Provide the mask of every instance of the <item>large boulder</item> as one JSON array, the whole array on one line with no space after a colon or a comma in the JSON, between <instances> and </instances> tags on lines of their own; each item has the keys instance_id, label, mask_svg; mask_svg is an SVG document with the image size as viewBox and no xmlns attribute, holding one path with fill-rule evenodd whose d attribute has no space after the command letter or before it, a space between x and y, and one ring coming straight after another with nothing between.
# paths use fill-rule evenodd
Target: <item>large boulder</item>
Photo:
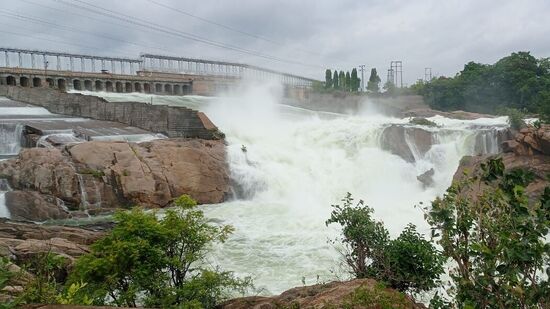
<instances>
[{"instance_id":1,"label":"large boulder","mask_svg":"<svg viewBox=\"0 0 550 309\"><path fill-rule=\"evenodd\" d=\"M517 155L522 156L528 156L536 154L550 155L550 125L543 125L539 128L531 126L521 129L521 131L515 135L514 139L508 140L502 144L504 152L513 152Z\"/></svg>"},{"instance_id":2,"label":"large boulder","mask_svg":"<svg viewBox=\"0 0 550 309\"><path fill-rule=\"evenodd\" d=\"M230 184L224 141L192 139L163 139L143 143L111 142L92 141L68 146L62 149L31 148L23 150L17 158L0 162L0 177L7 178L14 189L25 193L18 192L10 193L10 212L20 218L35 220L64 217L63 212L57 206L61 204L72 210L84 210L90 213L103 209L109 209L129 205L141 205L147 207L164 207L170 204L174 199L186 193L202 204L219 203L229 194Z\"/></svg>"},{"instance_id":3,"label":"large boulder","mask_svg":"<svg viewBox=\"0 0 550 309\"><path fill-rule=\"evenodd\" d=\"M376 303L378 299L387 299L391 297L396 303L391 304L392 308L426 308L422 305L416 303L404 295L394 290L380 287L375 280L369 279L358 279L350 281L336 282L294 288L284 292L278 296L266 297L253 296L233 299L219 305L218 308L229 309L264 309L287 308L383 308L380 306L389 304ZM367 303L361 303L361 300L352 300L353 296L359 290L365 291L362 293L369 293L371 297ZM379 294L384 294L385 297Z\"/></svg>"},{"instance_id":4,"label":"large boulder","mask_svg":"<svg viewBox=\"0 0 550 309\"><path fill-rule=\"evenodd\" d=\"M5 195L6 206L10 213L11 219L18 220L44 221L52 219L63 219L67 218L69 214L62 206L60 200L50 195L41 194L35 191L8 191Z\"/></svg>"},{"instance_id":5,"label":"large boulder","mask_svg":"<svg viewBox=\"0 0 550 309\"><path fill-rule=\"evenodd\" d=\"M424 156L430 149L433 143L433 133L417 127L398 125L391 125L383 130L381 138L381 145L382 149L391 152L391 153L399 156L408 162L415 162L415 156Z\"/></svg>"}]
</instances>

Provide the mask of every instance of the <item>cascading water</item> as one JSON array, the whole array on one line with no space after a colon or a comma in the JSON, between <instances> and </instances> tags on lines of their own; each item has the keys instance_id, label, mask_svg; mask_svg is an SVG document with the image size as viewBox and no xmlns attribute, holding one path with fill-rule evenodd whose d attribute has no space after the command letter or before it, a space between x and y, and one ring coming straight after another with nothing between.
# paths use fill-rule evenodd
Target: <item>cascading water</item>
<instances>
[{"instance_id":1,"label":"cascading water","mask_svg":"<svg viewBox=\"0 0 550 309\"><path fill-rule=\"evenodd\" d=\"M0 157L5 156L13 156L18 154L21 148L21 140L23 128L22 124L10 123L0 123Z\"/></svg>"},{"instance_id":2,"label":"cascading water","mask_svg":"<svg viewBox=\"0 0 550 309\"><path fill-rule=\"evenodd\" d=\"M11 191L11 189L6 179L0 179L0 218L9 218L11 217L10 212L6 205L5 200L5 194L10 191Z\"/></svg>"},{"instance_id":3,"label":"cascading water","mask_svg":"<svg viewBox=\"0 0 550 309\"><path fill-rule=\"evenodd\" d=\"M423 219L423 213L413 206L421 202L428 202L445 191L450 184L462 156L486 152L495 152L492 129L480 131L480 124L490 128L506 126L506 118L482 119L467 121L435 117L429 118L439 126L425 129L433 132L432 145L426 153L421 153L407 133L406 141L415 158L415 162L408 162L398 156L382 150L381 137L384 129L391 124L408 125L408 119L398 119L377 114L345 115L311 111L278 104L279 89L275 87L259 86L242 91L239 95L209 99L154 96L154 104L181 105L203 110L227 136L229 164L233 180L236 184L237 198L222 204L204 206L203 211L213 220L235 226L235 232L226 243L216 248L212 258L214 263L241 276L249 275L253 277L256 287L265 289L265 293L276 293L302 284L302 278L308 284L335 279L332 270L338 272L340 256L326 240L338 236L337 228L323 224L332 211L330 205L336 203L349 192L374 208L376 217L384 222L395 237L407 223L415 223L423 233L428 234L428 228ZM430 169L434 170L432 186L424 187L416 177ZM109 101L128 101L127 95L102 93ZM150 103L151 95L131 94L131 99ZM476 146L479 134L484 134L485 146Z\"/></svg>"}]
</instances>

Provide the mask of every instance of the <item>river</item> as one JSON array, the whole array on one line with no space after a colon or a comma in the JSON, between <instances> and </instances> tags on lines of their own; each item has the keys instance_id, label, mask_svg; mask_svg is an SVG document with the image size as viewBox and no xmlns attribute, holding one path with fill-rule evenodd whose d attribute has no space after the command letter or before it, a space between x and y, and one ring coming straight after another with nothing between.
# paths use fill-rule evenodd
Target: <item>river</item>
<instances>
[{"instance_id":1,"label":"river","mask_svg":"<svg viewBox=\"0 0 550 309\"><path fill-rule=\"evenodd\" d=\"M192 96L182 97L135 94L93 93L112 101L138 101L189 107L204 111L226 135L228 146L228 159L237 197L220 205L206 205L202 208L213 221L234 226L235 232L226 243L216 247L209 262L242 276L252 276L256 287L266 294L275 294L295 286L348 278L342 268L338 251L326 241L338 237L338 228L331 226L326 228L325 220L330 216L331 204L338 203L349 191L356 199L364 199L375 211L376 218L383 220L392 235L396 237L406 224L413 223L426 235L429 231L420 209L414 207L421 202L427 203L443 193L449 184L462 156L476 153L474 147L477 135L482 134L484 152L497 152L498 145L492 130L480 134L479 127L506 127L506 118L479 119L470 121L455 120L437 116L430 119L440 126L427 129L435 132L435 143L426 154L420 155L414 151L415 145L409 145L415 155L416 163L410 163L397 156L382 150L380 136L384 128L392 124L407 124L409 119L400 119L382 115L368 108L353 115L347 115L312 111L279 104L282 92L275 86L255 86L215 98ZM417 176L434 168L434 185L426 188L417 180Z\"/></svg>"}]
</instances>

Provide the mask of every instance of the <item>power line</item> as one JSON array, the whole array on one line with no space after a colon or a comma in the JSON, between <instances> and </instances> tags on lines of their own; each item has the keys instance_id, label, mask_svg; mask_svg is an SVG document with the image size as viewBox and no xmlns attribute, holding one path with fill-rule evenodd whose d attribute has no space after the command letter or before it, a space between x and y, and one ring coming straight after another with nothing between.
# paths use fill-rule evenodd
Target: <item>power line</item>
<instances>
[{"instance_id":1,"label":"power line","mask_svg":"<svg viewBox=\"0 0 550 309\"><path fill-rule=\"evenodd\" d=\"M270 60L305 66L320 68L322 66L304 63L296 61L289 60L247 49L236 46L215 41L183 31L164 26L132 16L110 10L79 0L73 0L76 2L86 5L84 6L62 0L54 0L57 2L83 10L122 21L159 32L199 42L205 44L221 48L235 51Z\"/></svg>"},{"instance_id":2,"label":"power line","mask_svg":"<svg viewBox=\"0 0 550 309\"><path fill-rule=\"evenodd\" d=\"M86 33L90 35L114 41L142 47L156 49L160 50L165 51L165 49L155 47L132 42L120 39L120 38L104 35L78 28L65 26L57 24L41 19L33 17L21 15L16 13L5 10L0 10L0 15L7 16L5 17L13 18L26 21L33 23L42 24L48 25L66 31L80 33Z\"/></svg>"},{"instance_id":3,"label":"power line","mask_svg":"<svg viewBox=\"0 0 550 309\"><path fill-rule=\"evenodd\" d=\"M205 18L198 16L182 10L165 4L154 0L147 0L147 1L156 5L164 8L199 20L206 23L214 25L233 32L238 33L242 35L265 41L283 47L284 43L262 36L237 29ZM315 55L322 56L320 53L314 52L302 49L295 49L295 50L306 53Z\"/></svg>"}]
</instances>

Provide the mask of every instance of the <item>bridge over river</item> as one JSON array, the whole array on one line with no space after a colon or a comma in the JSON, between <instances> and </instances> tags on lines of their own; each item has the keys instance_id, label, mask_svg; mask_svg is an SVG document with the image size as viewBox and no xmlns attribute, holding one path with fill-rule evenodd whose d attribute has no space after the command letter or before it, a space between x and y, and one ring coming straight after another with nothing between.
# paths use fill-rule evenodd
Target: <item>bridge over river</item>
<instances>
[{"instance_id":1,"label":"bridge over river","mask_svg":"<svg viewBox=\"0 0 550 309\"><path fill-rule=\"evenodd\" d=\"M290 97L303 97L316 80L246 64L200 59L147 54L142 54L137 58L121 58L47 51L7 48L0 48L0 55L4 52L4 57L0 57L0 85L6 85L28 87L43 87L56 88L64 91L71 90L105 91L110 92L133 92L170 95L212 95L230 89L243 79L261 81L276 80L284 85L286 95Z\"/></svg>"}]
</instances>

